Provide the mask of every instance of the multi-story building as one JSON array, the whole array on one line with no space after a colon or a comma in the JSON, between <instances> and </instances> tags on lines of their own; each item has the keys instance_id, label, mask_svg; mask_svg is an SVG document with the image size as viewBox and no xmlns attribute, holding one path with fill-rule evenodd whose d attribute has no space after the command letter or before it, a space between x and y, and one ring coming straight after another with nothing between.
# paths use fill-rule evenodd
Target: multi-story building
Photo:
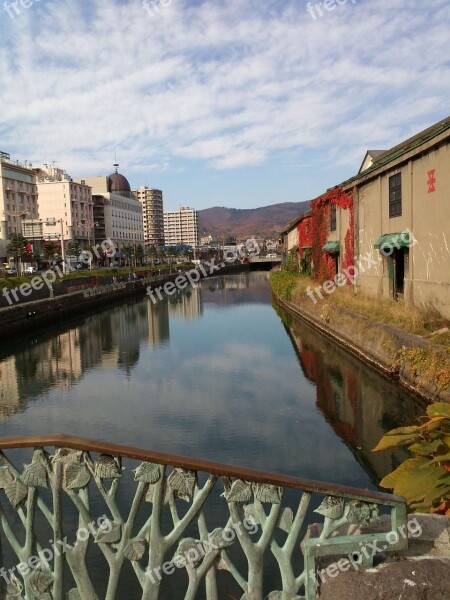
<instances>
[{"instance_id":1,"label":"multi-story building","mask_svg":"<svg viewBox=\"0 0 450 600\"><path fill-rule=\"evenodd\" d=\"M92 189L94 207L93 212L93 219L96 224L96 239L111 239L119 250L124 246L135 246L144 244L143 211L141 202L133 196L128 180L118 172L118 165L115 165L116 169L110 176L103 176L89 177L77 180L81 183L91 187Z\"/></svg>"},{"instance_id":2,"label":"multi-story building","mask_svg":"<svg viewBox=\"0 0 450 600\"><path fill-rule=\"evenodd\" d=\"M39 217L42 222L42 234L44 239L59 238L63 236L64 241L70 240L78 242L80 246L86 248L94 244L95 240L95 232L93 214L92 190L88 185L74 181L64 170L45 163L42 167L35 169L37 176L37 185L39 196Z\"/></svg>"},{"instance_id":3,"label":"multi-story building","mask_svg":"<svg viewBox=\"0 0 450 600\"><path fill-rule=\"evenodd\" d=\"M194 247L198 247L199 238L198 237L198 214L196 210L188 207L182 207L177 211L164 212L164 228L165 242L166 246L186 245Z\"/></svg>"},{"instance_id":4,"label":"multi-story building","mask_svg":"<svg viewBox=\"0 0 450 600\"><path fill-rule=\"evenodd\" d=\"M133 192L134 196L141 202L143 209L144 238L146 246L151 246L160 247L164 246L164 221L163 198L163 192L158 189L149 188L146 186L142 186Z\"/></svg>"},{"instance_id":5,"label":"multi-story building","mask_svg":"<svg viewBox=\"0 0 450 600\"><path fill-rule=\"evenodd\" d=\"M0 256L3 262L7 262L6 248L12 235L22 233L23 219L38 219L38 192L36 184L36 173L32 170L31 165L22 164L17 161L11 161L10 155L4 152L0 152Z\"/></svg>"}]
</instances>

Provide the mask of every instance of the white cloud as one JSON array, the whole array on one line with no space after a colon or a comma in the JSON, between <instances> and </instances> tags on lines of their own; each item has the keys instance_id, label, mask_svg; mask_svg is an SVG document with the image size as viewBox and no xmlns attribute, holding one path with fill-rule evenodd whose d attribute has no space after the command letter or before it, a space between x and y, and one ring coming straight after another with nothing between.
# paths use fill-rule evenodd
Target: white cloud
<instances>
[{"instance_id":1,"label":"white cloud","mask_svg":"<svg viewBox=\"0 0 450 600\"><path fill-rule=\"evenodd\" d=\"M178 158L203 161L214 168L227 169L263 163L278 151L288 149L306 155L310 149L322 149L324 158L343 164L359 165L365 147L387 147L445 115L450 86L448 61L449 7L447 0L436 0L427 8L418 0L383 0L349 3L314 21L306 11L306 3L296 1L274 2L264 8L254 0L188 4L177 0L150 17L139 1L94 0L87 6L83 0L41 0L12 20L4 14L1 46L4 56L0 68L2 146L32 160L56 159L74 174L103 173L117 148L125 169L141 165L143 170L168 169Z\"/></svg>"}]
</instances>

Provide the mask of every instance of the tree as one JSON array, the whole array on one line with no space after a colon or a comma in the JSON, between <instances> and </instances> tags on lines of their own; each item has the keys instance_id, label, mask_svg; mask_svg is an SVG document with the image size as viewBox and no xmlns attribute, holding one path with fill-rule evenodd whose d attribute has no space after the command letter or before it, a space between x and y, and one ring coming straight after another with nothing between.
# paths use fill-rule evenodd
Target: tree
<instances>
[{"instance_id":1,"label":"tree","mask_svg":"<svg viewBox=\"0 0 450 600\"><path fill-rule=\"evenodd\" d=\"M21 271L21 265L23 258L30 255L29 245L27 241L22 234L14 234L11 239L6 249L8 257L10 256L14 257L15 265L18 267L17 270L20 275Z\"/></svg>"},{"instance_id":2,"label":"tree","mask_svg":"<svg viewBox=\"0 0 450 600\"><path fill-rule=\"evenodd\" d=\"M144 250L141 244L137 244L139 245L136 248L135 257L140 266L142 266L142 260L144 257Z\"/></svg>"},{"instance_id":3,"label":"tree","mask_svg":"<svg viewBox=\"0 0 450 600\"><path fill-rule=\"evenodd\" d=\"M80 244L76 241L69 241L67 245L66 252L67 256L69 257L73 257L78 258L82 250Z\"/></svg>"},{"instance_id":4,"label":"tree","mask_svg":"<svg viewBox=\"0 0 450 600\"><path fill-rule=\"evenodd\" d=\"M42 257L44 261L49 262L54 260L54 255L59 252L60 249L58 245L53 242L46 242L43 247L42 250Z\"/></svg>"},{"instance_id":5,"label":"tree","mask_svg":"<svg viewBox=\"0 0 450 600\"><path fill-rule=\"evenodd\" d=\"M147 257L149 257L151 261L151 265L152 267L154 266L154 262L157 255L157 251L154 245L152 245L147 248L145 253Z\"/></svg>"},{"instance_id":6,"label":"tree","mask_svg":"<svg viewBox=\"0 0 450 600\"><path fill-rule=\"evenodd\" d=\"M126 262L129 266L131 263L131 259L134 253L134 249L131 245L127 245L122 247L121 251L122 255L125 259Z\"/></svg>"}]
</instances>

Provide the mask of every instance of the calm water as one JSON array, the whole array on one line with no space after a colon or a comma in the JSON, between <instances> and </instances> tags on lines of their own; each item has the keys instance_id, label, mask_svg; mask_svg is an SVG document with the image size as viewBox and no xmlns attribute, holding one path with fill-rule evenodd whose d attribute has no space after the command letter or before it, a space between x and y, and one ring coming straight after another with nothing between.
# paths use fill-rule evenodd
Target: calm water
<instances>
[{"instance_id":1,"label":"calm water","mask_svg":"<svg viewBox=\"0 0 450 600\"><path fill-rule=\"evenodd\" d=\"M198 287L156 305L144 297L77 320L27 341L0 348L0 436L65 433L254 468L361 487L375 487L380 478L398 464L403 456L393 453L372 454L371 450L385 430L410 422L423 410L413 399L313 331L272 306L267 273L249 273L206 280ZM89 570L103 598L106 587L107 566L95 547L89 559ZM185 574L181 572L164 580L160 598L166 600L184 597ZM128 562L120 581L120 598L138 600L142 593ZM124 514L128 514L135 489L129 468L120 487L119 502ZM208 517L222 524L224 502L216 489L209 499ZM279 573L270 559L265 565L265 593L280 588ZM76 529L79 515L65 498L64 527ZM228 593L229 581L219 575L220 598L240 598L236 586ZM0 550L0 562L10 567L18 562L6 543ZM104 515L105 508L100 499L91 499L92 515ZM51 538L42 519L38 524L40 540ZM244 573L246 564L237 548L236 564ZM27 461L24 451L15 451L16 465ZM141 527L147 518L143 506L139 518ZM300 552L295 558L300 569Z\"/></svg>"},{"instance_id":2,"label":"calm water","mask_svg":"<svg viewBox=\"0 0 450 600\"><path fill-rule=\"evenodd\" d=\"M255 272L211 279L192 290L155 305L146 297L117 306L16 345L2 346L0 358L0 436L65 433L222 462L362 487L372 486L399 461L394 454L373 455L370 451L385 430L412 420L419 411L417 402L303 325L292 321L272 306L267 273Z\"/></svg>"}]
</instances>

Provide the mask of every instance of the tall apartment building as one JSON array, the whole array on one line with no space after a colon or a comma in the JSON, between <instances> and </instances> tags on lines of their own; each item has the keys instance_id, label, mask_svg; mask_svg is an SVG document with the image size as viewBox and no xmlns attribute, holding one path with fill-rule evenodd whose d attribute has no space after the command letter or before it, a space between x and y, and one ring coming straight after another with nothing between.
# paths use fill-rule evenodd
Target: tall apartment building
<instances>
[{"instance_id":1,"label":"tall apartment building","mask_svg":"<svg viewBox=\"0 0 450 600\"><path fill-rule=\"evenodd\" d=\"M94 227L92 190L88 185L75 182L64 170L45 164L35 170L37 175L37 185L39 196L39 218L42 222L42 235L44 239L60 238L62 233L64 241L70 240L77 241L83 248L93 245L95 237ZM53 221L54 225L46 224Z\"/></svg>"},{"instance_id":2,"label":"tall apartment building","mask_svg":"<svg viewBox=\"0 0 450 600\"><path fill-rule=\"evenodd\" d=\"M177 211L164 212L164 227L165 243L167 246L186 245L197 247L199 242L198 233L198 214L196 210L188 207L182 207Z\"/></svg>"},{"instance_id":3,"label":"tall apartment building","mask_svg":"<svg viewBox=\"0 0 450 600\"><path fill-rule=\"evenodd\" d=\"M17 161L11 161L10 155L4 152L0 152L0 255L2 262L7 262L6 249L8 242L12 235L22 233L23 219L38 219L38 192L36 184L36 173L31 169L32 165L22 164Z\"/></svg>"},{"instance_id":4,"label":"tall apartment building","mask_svg":"<svg viewBox=\"0 0 450 600\"><path fill-rule=\"evenodd\" d=\"M153 189L146 186L142 186L133 192L135 198L139 200L142 205L143 211L144 239L146 245L151 246L160 247L164 246L164 221L163 198L163 192L158 189Z\"/></svg>"},{"instance_id":5,"label":"tall apartment building","mask_svg":"<svg viewBox=\"0 0 450 600\"><path fill-rule=\"evenodd\" d=\"M133 197L128 179L118 172L118 165L115 165L116 171L109 176L103 176L89 177L76 180L92 188L94 208L94 221L96 225L96 240L103 239L111 239L118 249L128 245L136 246L144 243L143 212L141 202Z\"/></svg>"}]
</instances>

